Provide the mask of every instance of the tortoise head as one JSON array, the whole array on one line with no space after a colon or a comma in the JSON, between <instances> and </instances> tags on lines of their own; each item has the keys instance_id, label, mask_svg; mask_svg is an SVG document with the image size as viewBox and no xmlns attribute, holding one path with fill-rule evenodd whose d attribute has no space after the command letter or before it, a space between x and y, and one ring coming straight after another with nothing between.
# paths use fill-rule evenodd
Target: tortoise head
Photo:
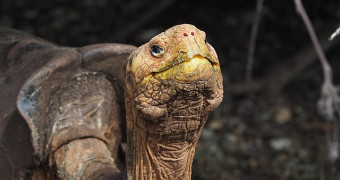
<instances>
[{"instance_id":1,"label":"tortoise head","mask_svg":"<svg viewBox=\"0 0 340 180\"><path fill-rule=\"evenodd\" d=\"M214 49L206 40L206 33L191 25L184 24L175 26L156 36L133 52L127 60L125 81L126 87L126 105L127 115L128 149L127 159L128 177L135 179L190 179L192 161L196 144L198 140L209 113L219 105L223 97L222 77L218 58Z\"/></svg>"},{"instance_id":2,"label":"tortoise head","mask_svg":"<svg viewBox=\"0 0 340 180\"><path fill-rule=\"evenodd\" d=\"M134 99L138 109L149 115L150 118L155 119L165 114L164 105L185 88L191 87L187 90L194 94L195 89L206 88L205 95L211 102L211 107L207 109L208 112L214 109L221 102L223 94L222 80L219 62L217 55L214 49L206 40L206 34L192 25L186 24L175 26L156 36L147 43L138 48L128 59L126 69L126 84L127 92L130 96L130 99ZM194 83L195 87L190 85ZM208 82L212 83L209 86ZM136 99L137 96L141 99ZM145 97L148 99L143 99Z\"/></svg>"},{"instance_id":3,"label":"tortoise head","mask_svg":"<svg viewBox=\"0 0 340 180\"><path fill-rule=\"evenodd\" d=\"M173 27L151 39L148 43L136 50L129 59L128 65L126 69L128 73L134 74L135 81L139 84L151 77L156 75L161 78L166 79L170 78L173 80L182 82L198 80L202 78L197 74L205 70L212 70L212 67L216 69L220 69L217 54L213 48L206 40L206 33L200 30L191 25L184 24ZM212 71L209 74L203 73L206 76L203 78L210 78ZM184 73L178 73L180 72L186 72Z\"/></svg>"}]
</instances>

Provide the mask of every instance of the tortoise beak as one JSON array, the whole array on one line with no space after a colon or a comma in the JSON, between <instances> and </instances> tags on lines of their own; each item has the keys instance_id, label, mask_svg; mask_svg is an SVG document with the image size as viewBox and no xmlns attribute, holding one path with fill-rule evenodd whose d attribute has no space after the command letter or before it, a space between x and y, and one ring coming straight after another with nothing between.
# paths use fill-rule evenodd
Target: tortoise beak
<instances>
[{"instance_id":1,"label":"tortoise beak","mask_svg":"<svg viewBox=\"0 0 340 180\"><path fill-rule=\"evenodd\" d=\"M195 56L200 56L205 58L209 60L212 65L219 65L219 62L217 56L215 52L215 50L211 50L212 48L209 44L201 40L202 41L195 41L195 43L190 43L191 45L189 49L186 53L187 53L188 60L193 58Z\"/></svg>"}]
</instances>

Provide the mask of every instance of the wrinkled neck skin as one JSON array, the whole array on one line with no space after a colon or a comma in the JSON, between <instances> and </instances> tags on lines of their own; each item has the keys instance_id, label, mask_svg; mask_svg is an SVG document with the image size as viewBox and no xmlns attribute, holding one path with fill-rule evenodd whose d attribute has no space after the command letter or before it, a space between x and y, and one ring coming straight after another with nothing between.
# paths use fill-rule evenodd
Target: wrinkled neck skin
<instances>
[{"instance_id":1,"label":"wrinkled neck skin","mask_svg":"<svg viewBox=\"0 0 340 180\"><path fill-rule=\"evenodd\" d=\"M147 93L142 93L134 98L126 98L128 144L127 159L127 173L128 179L144 180L161 179L191 179L191 172L193 159L196 145L209 113L221 102L222 98L221 93L215 89L207 92L203 87L201 90L196 89L192 90L192 88L200 87L196 81L196 86L192 84L183 85L179 85L181 89L176 91L176 95L168 101L163 103L158 104L153 101L148 105L139 102L142 100L148 102ZM149 112L157 114L158 111L165 113L159 117L155 118L148 115ZM206 86L206 84L213 84L211 82L202 82L202 86ZM150 111L145 109L152 109Z\"/></svg>"},{"instance_id":2,"label":"wrinkled neck skin","mask_svg":"<svg viewBox=\"0 0 340 180\"><path fill-rule=\"evenodd\" d=\"M196 109L192 107L188 107L179 109L172 110L170 114L176 114L176 116L169 116L160 118L158 122L148 119L141 114L137 112L137 109L130 109L134 112L130 113L130 118L142 123L135 123L129 133L129 139L133 145L133 149L130 145L128 155L128 163L127 167L131 168L128 172L128 179L148 180L155 179L191 179L191 171L195 148L203 127L207 119L207 116L201 112L203 107L203 98L200 99L195 102L199 105ZM165 132L155 132L149 129L156 129L152 126L163 126L165 130L162 130ZM182 104L187 103L187 100L177 100ZM188 116L191 112L194 115L198 115L197 118Z\"/></svg>"}]
</instances>

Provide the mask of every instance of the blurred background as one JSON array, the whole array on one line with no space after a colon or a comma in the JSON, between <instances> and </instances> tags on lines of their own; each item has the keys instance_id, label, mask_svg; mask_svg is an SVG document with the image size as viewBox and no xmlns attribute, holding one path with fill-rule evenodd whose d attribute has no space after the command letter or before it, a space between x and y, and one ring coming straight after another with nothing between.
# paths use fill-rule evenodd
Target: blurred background
<instances>
[{"instance_id":1,"label":"blurred background","mask_svg":"<svg viewBox=\"0 0 340 180\"><path fill-rule=\"evenodd\" d=\"M219 57L224 78L224 100L217 110L210 116L197 147L193 168L193 180L218 179L242 180L293 179L306 180L319 179L323 180L340 179L339 140L332 133L338 122L328 122L318 115L316 104L320 96L320 90L323 79L321 67L301 18L297 15L293 0L264 1L261 13L256 13L256 1L242 0L235 1L203 0L190 1L186 0L88 0L77 1L59 0L49 1L41 0L0 0L0 24L27 32L64 46L82 46L97 43L126 43L138 46L145 43L153 36L176 24L190 23L207 33L207 40L216 50ZM340 26L340 0L305 0L304 4L334 72L334 84L340 84L340 36L331 42L327 38ZM251 81L246 81L247 65L250 46L254 50ZM250 45L252 27L257 16L259 21L255 44Z\"/></svg>"}]
</instances>

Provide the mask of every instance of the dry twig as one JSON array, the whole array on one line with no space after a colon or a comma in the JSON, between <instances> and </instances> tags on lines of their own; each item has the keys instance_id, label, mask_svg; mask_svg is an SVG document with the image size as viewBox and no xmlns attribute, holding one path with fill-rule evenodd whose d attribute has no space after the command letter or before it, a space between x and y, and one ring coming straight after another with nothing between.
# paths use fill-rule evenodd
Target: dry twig
<instances>
[{"instance_id":1,"label":"dry twig","mask_svg":"<svg viewBox=\"0 0 340 180\"><path fill-rule=\"evenodd\" d=\"M251 34L249 44L248 54L246 70L246 80L247 82L251 81L252 77L252 72L254 60L254 55L256 46L256 42L259 26L261 18L264 0L257 0L256 11L256 15L255 15L251 31Z\"/></svg>"},{"instance_id":2,"label":"dry twig","mask_svg":"<svg viewBox=\"0 0 340 180\"><path fill-rule=\"evenodd\" d=\"M125 39L129 36L135 32L136 32L142 28L144 27L142 26L151 20L156 16L162 12L171 5L177 1L173 0L162 0L164 1L160 1L152 7L151 7L143 14L137 19L133 20L133 22L130 22L127 26L122 28L118 31L116 32L114 37L112 38L116 41L120 41Z\"/></svg>"},{"instance_id":3,"label":"dry twig","mask_svg":"<svg viewBox=\"0 0 340 180\"><path fill-rule=\"evenodd\" d=\"M306 26L308 32L311 38L314 47L320 60L322 67L324 78L323 84L321 90L321 96L318 102L318 106L319 112L325 119L338 123L334 120L339 120L340 112L340 99L336 88L333 84L332 79L332 69L327 60L323 52L320 44L315 33L314 29L308 16L301 1L302 0L294 0L296 8ZM329 157L331 160L335 160L339 158L339 153L338 130L339 130L336 123L332 132L326 131L326 138L329 151Z\"/></svg>"},{"instance_id":4,"label":"dry twig","mask_svg":"<svg viewBox=\"0 0 340 180\"><path fill-rule=\"evenodd\" d=\"M315 51L312 46L307 46L295 51L297 53L283 60L277 65L269 69L265 76L261 78L254 79L249 82L242 82L238 83L228 84L227 92L231 94L244 94L256 92L260 92L265 90L269 94L274 95L278 93L289 83L295 80L297 76L312 64L316 62L317 58ZM333 43L329 43L327 39L329 32L326 32L321 35L321 46L325 52L329 51L335 47L335 46L339 45L340 41L334 41Z\"/></svg>"},{"instance_id":5,"label":"dry twig","mask_svg":"<svg viewBox=\"0 0 340 180\"><path fill-rule=\"evenodd\" d=\"M340 35L340 25L337 30L336 28L336 31L329 37L329 41L332 41L336 36Z\"/></svg>"}]
</instances>

